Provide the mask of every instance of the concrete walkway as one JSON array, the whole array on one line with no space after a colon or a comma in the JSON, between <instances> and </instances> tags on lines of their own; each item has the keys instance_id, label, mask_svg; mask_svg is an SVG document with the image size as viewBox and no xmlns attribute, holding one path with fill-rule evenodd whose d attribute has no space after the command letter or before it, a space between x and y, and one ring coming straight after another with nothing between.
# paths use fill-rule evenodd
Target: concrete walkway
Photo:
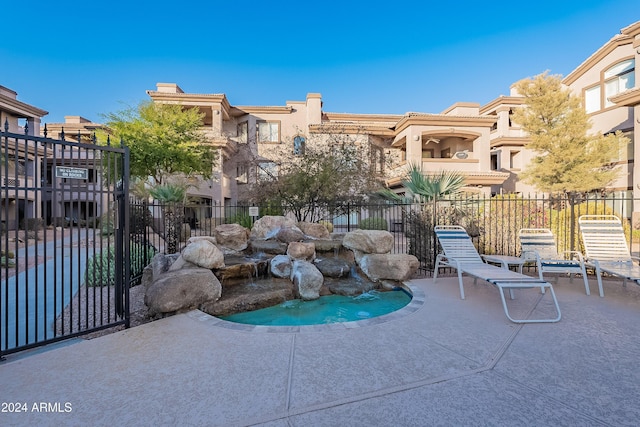
<instances>
[{"instance_id":1,"label":"concrete walkway","mask_svg":"<svg viewBox=\"0 0 640 427\"><path fill-rule=\"evenodd\" d=\"M26 264L26 259L43 261L36 266L0 281L0 307L7 312L3 314L5 323L0 328L0 345L4 349L5 342L9 343L7 350L45 340L54 336L55 319L59 316L79 289L86 266L87 256L92 256L92 252L86 247L86 241L100 238L99 230L75 229L68 236L50 240L18 249L15 254L20 261ZM20 318L20 327L16 332L16 310ZM103 248L98 247L98 252Z\"/></svg>"},{"instance_id":2,"label":"concrete walkway","mask_svg":"<svg viewBox=\"0 0 640 427\"><path fill-rule=\"evenodd\" d=\"M25 403L26 413L0 412L0 426L109 426L116 425L147 426L431 426L436 425L637 426L640 413L640 286L613 280L605 282L605 298L584 295L581 280L562 280L555 286L563 316L559 323L519 325L506 320L496 288L482 282L465 281L466 300L459 298L456 278L443 278L435 282L427 278L410 282L418 301L398 314L361 323L294 328L258 328L230 324L197 311L171 317L89 341L8 356L0 365L0 409L8 410L8 404ZM509 302L514 315L546 315L552 308L548 299L534 290L518 291L515 300Z\"/></svg>"}]
</instances>

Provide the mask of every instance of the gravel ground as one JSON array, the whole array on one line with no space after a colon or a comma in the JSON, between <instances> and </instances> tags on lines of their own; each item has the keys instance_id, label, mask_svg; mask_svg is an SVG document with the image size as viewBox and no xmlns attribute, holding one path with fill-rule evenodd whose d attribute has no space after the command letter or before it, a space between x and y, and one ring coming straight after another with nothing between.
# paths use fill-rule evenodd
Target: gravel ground
<instances>
[{"instance_id":1,"label":"gravel ground","mask_svg":"<svg viewBox=\"0 0 640 427\"><path fill-rule=\"evenodd\" d=\"M79 328L87 329L87 325L101 325L101 319L95 317L93 312L94 300L98 309L102 303L106 308L108 303L113 313L114 293L113 287L91 288L88 291L82 286L71 303L64 310L62 315L56 321L56 329L58 334L63 332L62 319L65 319L64 334L76 332ZM14 252L18 249L39 243L55 241L69 236L75 229L58 227L57 229L49 228L39 231L37 239L30 238L23 230L11 230L0 239L0 250L4 251L8 241L8 250ZM149 315L148 309L144 303L144 287L139 285L130 288L130 326L133 327L158 319ZM8 269L0 268L2 279L7 273L9 277L36 266L36 262L43 263L48 261L42 257L37 258L33 256L24 258L13 258L14 266ZM90 339L115 332L124 329L123 325L87 334L82 336L82 338ZM102 323L113 321L113 316L110 320L105 313L102 319ZM90 305L87 313L86 307L86 303ZM80 317L81 324L77 325Z\"/></svg>"},{"instance_id":2,"label":"gravel ground","mask_svg":"<svg viewBox=\"0 0 640 427\"><path fill-rule=\"evenodd\" d=\"M101 314L93 312L94 302L97 310L101 304L105 307L110 307L113 313L114 301L114 291L113 287L90 288L88 290L83 286L76 295L71 303L65 307L63 314L56 319L56 327L57 333L72 333L82 329L87 329L87 325L93 326L113 321L113 317L109 320L106 308L103 312L102 319L94 317ZM130 326L133 327L158 319L159 317L150 315L147 307L144 303L144 287L140 285L130 288ZM124 325L114 327L82 335L82 338L91 339L118 331L124 329ZM78 315L80 319L80 325L77 324ZM89 310L86 309L88 303Z\"/></svg>"}]
</instances>

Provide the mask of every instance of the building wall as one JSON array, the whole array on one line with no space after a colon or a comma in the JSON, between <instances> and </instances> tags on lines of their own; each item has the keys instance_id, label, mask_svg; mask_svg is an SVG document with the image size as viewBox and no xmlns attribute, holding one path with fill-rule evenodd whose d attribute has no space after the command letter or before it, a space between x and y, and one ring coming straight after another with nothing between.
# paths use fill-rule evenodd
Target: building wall
<instances>
[{"instance_id":1,"label":"building wall","mask_svg":"<svg viewBox=\"0 0 640 427\"><path fill-rule=\"evenodd\" d=\"M520 181L518 177L536 154L527 148L528 140L526 133L510 119L512 110L523 106L523 100L511 86L509 96L501 96L483 106L472 103L456 103L439 114L409 113L401 116L385 115L339 114L323 111L321 94L309 93L305 101L288 101L282 106L227 106L226 96L186 94L174 84L158 84L158 91L176 92L176 97L169 102L179 102L211 109L214 119L209 129L212 136L218 131L217 138L235 146L226 155L219 172L226 184L213 184L223 187L228 184L227 190L211 191L212 196L232 200L242 199L242 190L245 186L243 164L248 165L247 183L255 179L255 163L280 160L293 154L293 137L304 136L308 144L321 142L320 134L329 135L337 129L353 135L366 135L370 142L377 139L387 161L385 173L391 187L398 188L409 164L420 164L426 173L434 173L440 170L455 170L465 175L469 186L485 193L513 192L526 193L537 192L535 188ZM631 58L640 59L640 21L623 29L564 79L564 83L577 95L584 98L586 89L603 80L604 71L621 60ZM616 105L591 114L594 132L626 131L635 142L619 157L620 178L611 184L611 190L633 191L640 198L640 188L633 160L640 155L636 104L620 105ZM271 143L257 142L258 124L264 121L278 123L279 139ZM246 139L242 139L238 133L238 124L247 122ZM640 72L635 68L636 83Z\"/></svg>"},{"instance_id":2,"label":"building wall","mask_svg":"<svg viewBox=\"0 0 640 427\"><path fill-rule=\"evenodd\" d=\"M7 159L0 163L0 184L7 185L7 190L1 190L0 211L0 220L8 226L13 228L17 227L24 218L41 218L41 206L36 197L36 192L30 189L40 185L41 179L40 175L42 158L41 148L32 143L26 143L22 138L9 138L3 141L9 143L0 147L0 153ZM36 107L18 100L17 92L0 85L0 126L2 131L24 135L26 130L26 135L39 135L41 118L49 113ZM9 188L15 185L21 190Z\"/></svg>"}]
</instances>

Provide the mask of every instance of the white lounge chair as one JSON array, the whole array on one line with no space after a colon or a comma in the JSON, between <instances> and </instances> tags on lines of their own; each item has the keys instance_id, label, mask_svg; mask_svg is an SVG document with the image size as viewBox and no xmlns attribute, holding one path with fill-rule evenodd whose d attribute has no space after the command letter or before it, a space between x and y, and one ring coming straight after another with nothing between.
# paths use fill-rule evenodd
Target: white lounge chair
<instances>
[{"instance_id":1,"label":"white lounge chair","mask_svg":"<svg viewBox=\"0 0 640 427\"><path fill-rule=\"evenodd\" d=\"M496 286L499 290L504 312L508 319L516 323L527 323L558 322L561 318L561 312L552 285L545 281L503 268L485 263L477 251L465 229L459 226L435 226L435 232L444 253L437 255L434 273L434 282L437 278L439 269L445 267L457 269L461 299L465 299L464 292L462 274L465 273L477 279L482 279ZM543 294L548 288L557 312L557 317L546 319L513 319L509 312L503 290L509 290L510 298L513 299L513 289L530 289L539 288Z\"/></svg>"},{"instance_id":2,"label":"white lounge chair","mask_svg":"<svg viewBox=\"0 0 640 427\"><path fill-rule=\"evenodd\" d=\"M563 255L559 254L554 236L550 229L542 228L525 228L520 230L519 235L521 246L522 256L525 260L535 262L538 270L540 280L544 280L544 273L569 274L572 281L572 274L582 274L586 294L590 295L589 283L584 261L582 254L578 251L564 251Z\"/></svg>"},{"instance_id":3,"label":"white lounge chair","mask_svg":"<svg viewBox=\"0 0 640 427\"><path fill-rule=\"evenodd\" d=\"M595 270L598 282L600 297L604 296L602 277L603 272L611 275L623 278L623 286L626 286L626 281L631 280L640 285L640 268L638 264L640 258L631 256L620 218L613 215L584 215L579 217L579 224L585 251L585 260L586 266Z\"/></svg>"}]
</instances>

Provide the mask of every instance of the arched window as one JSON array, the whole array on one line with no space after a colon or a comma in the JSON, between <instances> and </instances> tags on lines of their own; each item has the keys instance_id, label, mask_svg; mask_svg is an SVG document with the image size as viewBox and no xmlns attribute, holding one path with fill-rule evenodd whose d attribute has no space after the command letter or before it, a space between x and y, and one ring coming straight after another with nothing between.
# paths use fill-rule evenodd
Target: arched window
<instances>
[{"instance_id":1,"label":"arched window","mask_svg":"<svg viewBox=\"0 0 640 427\"><path fill-rule=\"evenodd\" d=\"M304 155L305 153L305 149L306 139L302 136L296 136L294 139L293 150L293 154L299 156Z\"/></svg>"},{"instance_id":2,"label":"arched window","mask_svg":"<svg viewBox=\"0 0 640 427\"><path fill-rule=\"evenodd\" d=\"M608 99L611 97L635 86L635 61L634 58L622 61L612 66L604 72L605 102L605 107L609 107L615 104Z\"/></svg>"}]
</instances>

